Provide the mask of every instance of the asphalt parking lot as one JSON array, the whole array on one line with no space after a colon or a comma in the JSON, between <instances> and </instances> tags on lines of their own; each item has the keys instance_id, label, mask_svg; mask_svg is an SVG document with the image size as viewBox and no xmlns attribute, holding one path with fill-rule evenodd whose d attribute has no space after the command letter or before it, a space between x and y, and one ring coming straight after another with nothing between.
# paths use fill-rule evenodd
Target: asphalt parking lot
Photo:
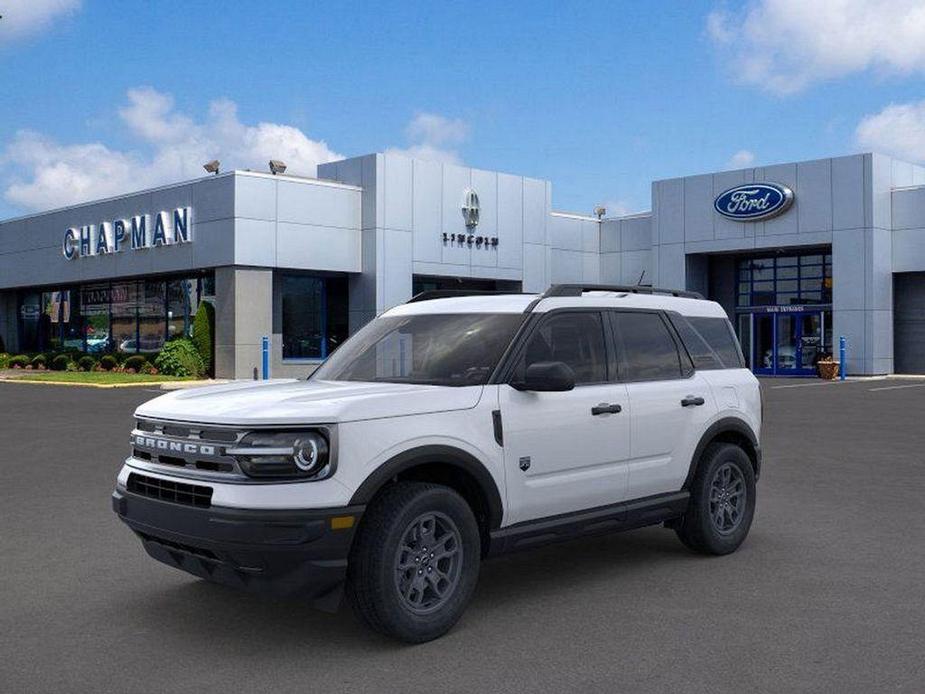
<instances>
[{"instance_id":1,"label":"asphalt parking lot","mask_svg":"<svg viewBox=\"0 0 925 694\"><path fill-rule=\"evenodd\" d=\"M134 406L158 393L142 389L100 390L0 383L0 692L322 691L327 692L771 692L922 692L925 685L925 381L892 379L829 384L816 381L766 381L765 471L759 484L759 506L751 535L739 552L725 558L701 558L686 551L669 531L658 528L582 540L500 558L484 565L474 602L455 630L441 640L412 648L367 633L346 608L334 616L291 603L265 600L204 582L154 562L110 511L109 496L127 441Z\"/></svg>"}]
</instances>

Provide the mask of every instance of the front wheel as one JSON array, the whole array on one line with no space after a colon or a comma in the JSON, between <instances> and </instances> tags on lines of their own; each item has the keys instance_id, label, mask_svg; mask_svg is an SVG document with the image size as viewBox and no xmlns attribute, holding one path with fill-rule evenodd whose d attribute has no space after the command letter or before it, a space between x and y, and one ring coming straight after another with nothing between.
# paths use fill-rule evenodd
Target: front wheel
<instances>
[{"instance_id":1,"label":"front wheel","mask_svg":"<svg viewBox=\"0 0 925 694\"><path fill-rule=\"evenodd\" d=\"M756 505L756 490L754 470L748 455L738 445L727 443L713 443L706 449L691 486L691 500L688 510L676 527L676 534L688 548L704 554L723 555L735 551L745 539L749 531Z\"/></svg>"},{"instance_id":2,"label":"front wheel","mask_svg":"<svg viewBox=\"0 0 925 694\"><path fill-rule=\"evenodd\" d=\"M477 582L480 560L480 537L475 517L465 500L449 487L419 482L400 482L391 486L373 501L365 516L350 556L347 591L356 612L373 629L391 637L411 643L425 642L441 636L453 626L466 608Z\"/></svg>"}]
</instances>

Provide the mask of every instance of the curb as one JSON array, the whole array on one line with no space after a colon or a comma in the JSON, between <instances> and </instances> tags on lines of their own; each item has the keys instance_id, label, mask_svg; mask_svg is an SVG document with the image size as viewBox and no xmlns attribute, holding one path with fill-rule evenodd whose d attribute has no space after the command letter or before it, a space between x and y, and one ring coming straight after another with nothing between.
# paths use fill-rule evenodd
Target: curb
<instances>
[{"instance_id":1,"label":"curb","mask_svg":"<svg viewBox=\"0 0 925 694\"><path fill-rule=\"evenodd\" d=\"M15 378L2 378L0 383L11 383L33 385L42 385L87 388L107 389L126 388L149 387L158 387L167 390L164 385L187 382L167 381L153 381L134 383L106 384L79 383L64 381L30 380ZM182 387L195 387L198 385L203 385L209 382L188 382L196 385Z\"/></svg>"}]
</instances>

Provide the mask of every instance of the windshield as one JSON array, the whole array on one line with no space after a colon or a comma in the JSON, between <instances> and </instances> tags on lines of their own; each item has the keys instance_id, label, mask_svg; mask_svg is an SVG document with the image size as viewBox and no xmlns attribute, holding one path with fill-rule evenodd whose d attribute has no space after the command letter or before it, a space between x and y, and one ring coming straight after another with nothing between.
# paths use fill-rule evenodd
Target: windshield
<instances>
[{"instance_id":1,"label":"windshield","mask_svg":"<svg viewBox=\"0 0 925 694\"><path fill-rule=\"evenodd\" d=\"M411 383L450 386L482 385L486 383L522 320L522 314L510 313L501 314L468 313L464 314L426 314L376 318L347 341L313 374L312 378L322 380Z\"/></svg>"}]
</instances>

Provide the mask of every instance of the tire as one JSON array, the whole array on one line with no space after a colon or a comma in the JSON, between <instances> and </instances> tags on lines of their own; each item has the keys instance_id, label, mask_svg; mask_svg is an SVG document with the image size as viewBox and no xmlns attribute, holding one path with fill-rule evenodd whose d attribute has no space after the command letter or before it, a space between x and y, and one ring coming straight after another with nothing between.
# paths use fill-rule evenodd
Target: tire
<instances>
[{"instance_id":1,"label":"tire","mask_svg":"<svg viewBox=\"0 0 925 694\"><path fill-rule=\"evenodd\" d=\"M469 603L478 579L481 551L479 529L471 508L459 494L445 486L421 482L398 482L381 493L368 508L350 554L347 581L347 595L360 619L377 632L408 643L421 643L435 639L447 632L458 620ZM434 545L427 547L428 537L437 538Z\"/></svg>"},{"instance_id":2,"label":"tire","mask_svg":"<svg viewBox=\"0 0 925 694\"><path fill-rule=\"evenodd\" d=\"M728 443L713 443L705 449L690 489L691 500L687 511L675 529L678 536L684 545L695 552L712 555L724 555L735 551L747 537L753 518L756 504L756 490L754 469L748 456L741 447ZM734 490L741 490L745 497L736 496Z\"/></svg>"}]
</instances>

